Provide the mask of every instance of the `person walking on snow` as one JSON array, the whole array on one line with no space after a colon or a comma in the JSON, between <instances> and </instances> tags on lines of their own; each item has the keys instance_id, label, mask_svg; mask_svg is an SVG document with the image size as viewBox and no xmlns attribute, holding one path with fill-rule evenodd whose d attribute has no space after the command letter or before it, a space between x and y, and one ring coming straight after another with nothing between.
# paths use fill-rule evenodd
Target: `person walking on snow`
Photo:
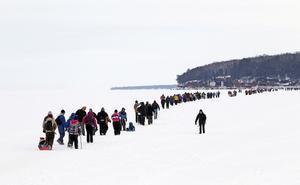
<instances>
[{"instance_id":1,"label":"person walking on snow","mask_svg":"<svg viewBox=\"0 0 300 185\"><path fill-rule=\"evenodd\" d=\"M65 130L66 120L64 114L65 116L65 110L61 110L61 111L60 115L55 119L57 120L55 120L58 127L58 129L60 136L58 140L57 141L59 144L64 145L63 139L65 135Z\"/></svg>"},{"instance_id":2,"label":"person walking on snow","mask_svg":"<svg viewBox=\"0 0 300 185\"><path fill-rule=\"evenodd\" d=\"M51 150L52 150L53 146L53 143L55 135L55 131L57 127L57 125L53 117L53 115L51 111L49 111L47 116L44 118L43 127L43 131L46 135L46 141L48 145L48 149Z\"/></svg>"},{"instance_id":3,"label":"person walking on snow","mask_svg":"<svg viewBox=\"0 0 300 185\"><path fill-rule=\"evenodd\" d=\"M70 140L68 144L68 147L73 147L73 142L74 144L75 149L78 149L78 136L81 135L81 126L79 124L78 120L74 119L73 118L70 122L70 125L68 129L69 134L69 138Z\"/></svg>"},{"instance_id":4,"label":"person walking on snow","mask_svg":"<svg viewBox=\"0 0 300 185\"><path fill-rule=\"evenodd\" d=\"M97 121L99 125L100 135L106 135L106 133L108 129L108 122L112 122L111 121L109 118L108 114L106 113L104 108L102 107L100 112L98 113L96 117L97 119Z\"/></svg>"},{"instance_id":5,"label":"person walking on snow","mask_svg":"<svg viewBox=\"0 0 300 185\"><path fill-rule=\"evenodd\" d=\"M76 114L78 118L79 123L81 127L82 135L86 136L85 135L85 130L83 122L83 119L86 115L86 106L83 106L82 108L76 111Z\"/></svg>"},{"instance_id":6,"label":"person walking on snow","mask_svg":"<svg viewBox=\"0 0 300 185\"><path fill-rule=\"evenodd\" d=\"M126 111L125 113L125 108L122 108L120 112L119 113L121 123L122 127L122 130L125 131L126 129L127 115Z\"/></svg>"},{"instance_id":7,"label":"person walking on snow","mask_svg":"<svg viewBox=\"0 0 300 185\"><path fill-rule=\"evenodd\" d=\"M95 116L94 118L94 114L92 110L90 110L87 115L83 118L83 122L86 126L87 142L88 143L93 143L93 134L95 127L97 130L97 122Z\"/></svg>"},{"instance_id":8,"label":"person walking on snow","mask_svg":"<svg viewBox=\"0 0 300 185\"><path fill-rule=\"evenodd\" d=\"M153 104L152 102L152 107L154 110L154 119L157 119L158 113L158 112L160 109L160 107L158 103L154 100Z\"/></svg>"},{"instance_id":9,"label":"person walking on snow","mask_svg":"<svg viewBox=\"0 0 300 185\"><path fill-rule=\"evenodd\" d=\"M118 112L118 110L115 110L113 115L111 117L113 122L114 134L116 135L120 135L121 129L120 116Z\"/></svg>"},{"instance_id":10,"label":"person walking on snow","mask_svg":"<svg viewBox=\"0 0 300 185\"><path fill-rule=\"evenodd\" d=\"M205 132L206 116L201 109L200 110L197 116L195 121L195 125L197 125L197 121L199 121L199 134L205 133Z\"/></svg>"}]
</instances>

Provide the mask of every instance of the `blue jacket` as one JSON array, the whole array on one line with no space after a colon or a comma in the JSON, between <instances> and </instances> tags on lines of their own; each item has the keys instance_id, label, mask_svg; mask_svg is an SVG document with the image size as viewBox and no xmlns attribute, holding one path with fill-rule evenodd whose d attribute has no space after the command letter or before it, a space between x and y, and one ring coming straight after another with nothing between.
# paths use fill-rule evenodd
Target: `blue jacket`
<instances>
[{"instance_id":1,"label":"blue jacket","mask_svg":"<svg viewBox=\"0 0 300 185\"><path fill-rule=\"evenodd\" d=\"M120 118L122 121L123 119L127 121L127 115L125 111L121 111L122 112L119 112Z\"/></svg>"},{"instance_id":2,"label":"blue jacket","mask_svg":"<svg viewBox=\"0 0 300 185\"><path fill-rule=\"evenodd\" d=\"M65 121L65 116L61 114L61 115L58 116L58 119L61 124L57 127L59 127L63 129L65 128L66 120Z\"/></svg>"},{"instance_id":3,"label":"blue jacket","mask_svg":"<svg viewBox=\"0 0 300 185\"><path fill-rule=\"evenodd\" d=\"M69 118L65 123L65 127L67 130L70 126L71 119L72 120L76 118L76 114L74 113L72 113Z\"/></svg>"}]
</instances>

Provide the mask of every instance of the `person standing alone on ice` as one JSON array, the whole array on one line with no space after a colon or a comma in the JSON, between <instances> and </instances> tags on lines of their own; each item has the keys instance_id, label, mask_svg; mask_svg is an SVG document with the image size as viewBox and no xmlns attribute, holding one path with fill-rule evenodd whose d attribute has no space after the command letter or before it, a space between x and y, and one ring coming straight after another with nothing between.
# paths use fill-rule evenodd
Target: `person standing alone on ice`
<instances>
[{"instance_id":1,"label":"person standing alone on ice","mask_svg":"<svg viewBox=\"0 0 300 185\"><path fill-rule=\"evenodd\" d=\"M206 120L206 116L201 109L200 110L197 116L195 121L195 125L197 125L197 121L199 121L199 134L205 133L205 126Z\"/></svg>"}]
</instances>

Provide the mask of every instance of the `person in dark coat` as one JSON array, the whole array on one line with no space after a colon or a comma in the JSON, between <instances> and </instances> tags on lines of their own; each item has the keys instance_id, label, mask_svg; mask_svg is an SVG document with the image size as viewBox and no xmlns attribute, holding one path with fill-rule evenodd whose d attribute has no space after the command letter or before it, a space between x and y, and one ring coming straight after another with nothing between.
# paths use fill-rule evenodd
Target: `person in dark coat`
<instances>
[{"instance_id":1,"label":"person in dark coat","mask_svg":"<svg viewBox=\"0 0 300 185\"><path fill-rule=\"evenodd\" d=\"M166 98L166 102L165 100L166 104L166 108L169 109L170 101L170 97L168 95Z\"/></svg>"},{"instance_id":2,"label":"person in dark coat","mask_svg":"<svg viewBox=\"0 0 300 185\"><path fill-rule=\"evenodd\" d=\"M43 125L43 131L46 135L46 141L48 145L48 149L51 150L52 150L53 147L53 143L55 135L55 131L57 127L57 125L54 119L53 115L51 111L49 111L47 116L44 118Z\"/></svg>"},{"instance_id":3,"label":"person in dark coat","mask_svg":"<svg viewBox=\"0 0 300 185\"><path fill-rule=\"evenodd\" d=\"M83 119L86 115L86 106L85 106L80 109L75 112L77 113L75 113L78 119L79 124L81 127L82 136L83 134L85 137L85 130L83 122Z\"/></svg>"},{"instance_id":4,"label":"person in dark coat","mask_svg":"<svg viewBox=\"0 0 300 185\"><path fill-rule=\"evenodd\" d=\"M135 120L137 124L139 120L138 117L138 111L137 111L140 104L139 104L137 100L136 99L134 106L135 116Z\"/></svg>"},{"instance_id":5,"label":"person in dark coat","mask_svg":"<svg viewBox=\"0 0 300 185\"><path fill-rule=\"evenodd\" d=\"M206 120L206 116L201 109L200 110L197 116L195 121L195 125L197 125L197 121L199 121L199 134L205 133L205 126Z\"/></svg>"},{"instance_id":6,"label":"person in dark coat","mask_svg":"<svg viewBox=\"0 0 300 185\"><path fill-rule=\"evenodd\" d=\"M108 122L112 122L111 121L109 118L108 114L106 113L104 108L102 107L100 112L99 112L96 117L100 128L99 131L100 129L100 135L106 135L108 128Z\"/></svg>"},{"instance_id":7,"label":"person in dark coat","mask_svg":"<svg viewBox=\"0 0 300 185\"><path fill-rule=\"evenodd\" d=\"M141 125L145 125L145 121L146 111L146 107L144 103L145 102L141 102L140 106L138 108L138 112L140 120L139 122Z\"/></svg>"},{"instance_id":8,"label":"person in dark coat","mask_svg":"<svg viewBox=\"0 0 300 185\"><path fill-rule=\"evenodd\" d=\"M153 116L154 110L152 106L152 105L147 102L146 103L146 116L148 121L148 125L152 124L153 122Z\"/></svg>"},{"instance_id":9,"label":"person in dark coat","mask_svg":"<svg viewBox=\"0 0 300 185\"><path fill-rule=\"evenodd\" d=\"M153 104L152 102L152 107L154 110L154 119L157 119L158 112L160 109L160 107L158 103L154 100Z\"/></svg>"}]
</instances>

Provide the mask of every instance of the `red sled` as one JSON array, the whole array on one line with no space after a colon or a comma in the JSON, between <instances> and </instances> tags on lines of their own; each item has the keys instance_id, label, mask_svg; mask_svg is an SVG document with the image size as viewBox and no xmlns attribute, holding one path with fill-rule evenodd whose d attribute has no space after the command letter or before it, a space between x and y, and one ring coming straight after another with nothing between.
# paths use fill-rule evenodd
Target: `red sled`
<instances>
[{"instance_id":1,"label":"red sled","mask_svg":"<svg viewBox=\"0 0 300 185\"><path fill-rule=\"evenodd\" d=\"M49 147L45 139L46 138L40 137L40 139L38 147L40 150L49 150Z\"/></svg>"}]
</instances>

